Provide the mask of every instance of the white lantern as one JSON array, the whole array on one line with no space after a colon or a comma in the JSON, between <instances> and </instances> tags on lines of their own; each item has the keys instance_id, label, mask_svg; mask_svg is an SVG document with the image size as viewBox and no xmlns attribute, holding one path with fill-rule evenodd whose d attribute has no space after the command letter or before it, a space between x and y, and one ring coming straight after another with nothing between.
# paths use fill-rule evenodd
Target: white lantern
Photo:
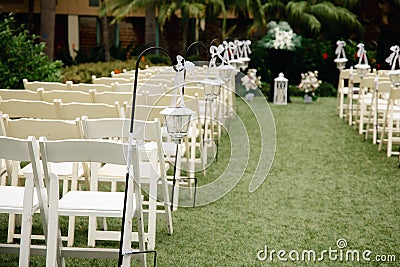
<instances>
[{"instance_id":1,"label":"white lantern","mask_svg":"<svg viewBox=\"0 0 400 267\"><path fill-rule=\"evenodd\" d=\"M194 113L191 109L187 108L183 105L179 106L169 107L159 113L165 116L165 122L167 130L173 141L177 144L179 144L183 138L187 135L189 129L191 117Z\"/></svg>"},{"instance_id":2,"label":"white lantern","mask_svg":"<svg viewBox=\"0 0 400 267\"><path fill-rule=\"evenodd\" d=\"M236 76L237 71L233 66L229 65L222 65L218 66L218 67L221 79L226 82L230 81L234 76L235 74Z\"/></svg>"},{"instance_id":3,"label":"white lantern","mask_svg":"<svg viewBox=\"0 0 400 267\"><path fill-rule=\"evenodd\" d=\"M335 53L337 56L337 57L334 61L336 64L338 69L341 70L345 68L345 65L348 60L347 60L344 49L345 43L344 41L339 41L341 40L337 41L337 47Z\"/></svg>"},{"instance_id":4,"label":"white lantern","mask_svg":"<svg viewBox=\"0 0 400 267\"><path fill-rule=\"evenodd\" d=\"M389 49L392 51L391 55L385 60L391 65L391 69L392 70L388 71L388 74L394 87L396 88L400 87L400 69L395 70L396 66L396 63L399 59L399 66L400 68L400 64L399 51L400 49L398 45L394 45L396 46L393 46Z\"/></svg>"},{"instance_id":5,"label":"white lantern","mask_svg":"<svg viewBox=\"0 0 400 267\"><path fill-rule=\"evenodd\" d=\"M368 65L368 62L366 52L364 48L364 44L360 43L361 44L358 44L359 51L358 49L357 56L359 57L359 61L358 64L355 65L356 70L357 69L358 74L362 79L368 73L370 69L370 65ZM364 59L364 63L363 61Z\"/></svg>"},{"instance_id":6,"label":"white lantern","mask_svg":"<svg viewBox=\"0 0 400 267\"><path fill-rule=\"evenodd\" d=\"M223 83L225 82L218 78L213 79L209 78L199 81L201 82L199 83L203 86L204 90L204 94L207 99L208 100L212 101L217 98L220 94L222 85L225 84Z\"/></svg>"},{"instance_id":7,"label":"white lantern","mask_svg":"<svg viewBox=\"0 0 400 267\"><path fill-rule=\"evenodd\" d=\"M285 78L283 73L279 73L278 77L274 79L274 99L273 103L275 104L282 105L286 105L287 103L287 93L288 79Z\"/></svg>"}]
</instances>

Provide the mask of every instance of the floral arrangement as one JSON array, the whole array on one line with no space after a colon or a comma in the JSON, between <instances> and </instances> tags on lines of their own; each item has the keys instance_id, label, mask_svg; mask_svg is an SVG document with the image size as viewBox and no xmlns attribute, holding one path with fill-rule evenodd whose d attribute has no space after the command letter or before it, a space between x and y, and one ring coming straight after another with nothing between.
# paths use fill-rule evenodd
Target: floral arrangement
<instances>
[{"instance_id":1,"label":"floral arrangement","mask_svg":"<svg viewBox=\"0 0 400 267\"><path fill-rule=\"evenodd\" d=\"M261 77L259 76L257 76L257 70L255 69L249 69L246 75L241 78L241 82L244 87L245 88L247 93L245 96L246 100L250 101L253 99L254 95L254 93L250 92L250 90L254 91L261 87L262 86L261 81Z\"/></svg>"},{"instance_id":2,"label":"floral arrangement","mask_svg":"<svg viewBox=\"0 0 400 267\"><path fill-rule=\"evenodd\" d=\"M314 101L316 97L315 92L318 88L322 82L320 81L322 80L318 80L318 71L313 71L315 72L309 71L306 73L302 73L301 76L301 81L299 85L298 86L299 90L305 93L305 95L311 94L311 98L312 96Z\"/></svg>"},{"instance_id":3,"label":"floral arrangement","mask_svg":"<svg viewBox=\"0 0 400 267\"><path fill-rule=\"evenodd\" d=\"M255 69L249 69L246 75L241 78L242 85L245 87L246 91L255 90L261 87L261 77L259 76L257 76L257 70Z\"/></svg>"},{"instance_id":4,"label":"floral arrangement","mask_svg":"<svg viewBox=\"0 0 400 267\"><path fill-rule=\"evenodd\" d=\"M268 32L260 41L265 48L281 50L288 50L292 51L301 46L301 37L294 33L292 29L289 24L285 21L281 21L277 24L275 21L271 21L267 24Z\"/></svg>"}]
</instances>

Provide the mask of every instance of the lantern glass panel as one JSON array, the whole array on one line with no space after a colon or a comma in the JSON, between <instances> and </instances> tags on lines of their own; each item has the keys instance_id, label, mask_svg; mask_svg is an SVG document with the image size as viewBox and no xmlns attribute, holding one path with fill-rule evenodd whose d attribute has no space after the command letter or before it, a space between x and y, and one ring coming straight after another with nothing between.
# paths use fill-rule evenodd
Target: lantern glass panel
<instances>
[{"instance_id":1,"label":"lantern glass panel","mask_svg":"<svg viewBox=\"0 0 400 267\"><path fill-rule=\"evenodd\" d=\"M355 67L357 70L359 76L362 77L366 76L370 69L370 66L367 64L356 64Z\"/></svg>"},{"instance_id":2,"label":"lantern glass panel","mask_svg":"<svg viewBox=\"0 0 400 267\"><path fill-rule=\"evenodd\" d=\"M391 70L389 71L388 72L388 76L389 76L394 87L400 87L400 70Z\"/></svg>"}]
</instances>

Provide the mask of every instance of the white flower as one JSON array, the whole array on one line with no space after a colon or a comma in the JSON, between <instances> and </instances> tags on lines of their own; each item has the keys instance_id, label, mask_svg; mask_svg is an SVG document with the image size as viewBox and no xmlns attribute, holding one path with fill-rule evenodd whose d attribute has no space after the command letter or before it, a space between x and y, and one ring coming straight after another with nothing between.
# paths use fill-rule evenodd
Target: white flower
<instances>
[{"instance_id":1,"label":"white flower","mask_svg":"<svg viewBox=\"0 0 400 267\"><path fill-rule=\"evenodd\" d=\"M306 73L302 73L301 76L301 81L298 87L300 91L304 91L305 93L312 92L313 92L320 86L321 82L322 81L318 80L318 72L316 71L313 72L309 71Z\"/></svg>"},{"instance_id":2,"label":"white flower","mask_svg":"<svg viewBox=\"0 0 400 267\"><path fill-rule=\"evenodd\" d=\"M242 77L241 80L242 84L248 92L250 90L255 90L260 87L261 87L261 77L256 75L257 71L256 69L249 69L247 75Z\"/></svg>"}]
</instances>

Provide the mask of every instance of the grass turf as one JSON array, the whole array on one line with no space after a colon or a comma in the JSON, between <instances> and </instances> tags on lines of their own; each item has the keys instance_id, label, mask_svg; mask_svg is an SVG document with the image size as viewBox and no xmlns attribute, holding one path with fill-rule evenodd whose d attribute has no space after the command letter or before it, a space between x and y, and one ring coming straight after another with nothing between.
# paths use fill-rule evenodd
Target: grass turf
<instances>
[{"instance_id":1,"label":"grass turf","mask_svg":"<svg viewBox=\"0 0 400 267\"><path fill-rule=\"evenodd\" d=\"M211 204L195 208L181 208L173 214L174 232L173 236L168 236L162 220L158 224L156 245L158 266L335 266L396 266L400 261L400 224L399 171L396 158L387 158L383 151L378 152L377 148L342 121L335 113L336 98L320 98L312 104L304 104L300 98L292 98L293 103L286 106L271 106L276 125L277 147L274 161L268 177L260 188L252 194L247 191L259 148L254 140L259 133L253 116L245 104L238 100L238 110L245 123L250 138L251 154L248 168L237 186L223 198ZM358 262L342 260L329 260L327 253L322 262L294 261L283 262L278 260L275 253L272 262L268 259L264 261L257 260L257 253L267 246L269 251L274 250L296 251L311 250L317 251L317 259L323 250L337 249L337 239L345 239L348 245L342 251L353 250L372 250L371 261L377 255L395 255L398 263ZM225 154L230 140L225 135L221 142L219 160L209 168L215 168L206 173L208 177L218 173L227 163ZM82 260L67 259L68 266L116 266L116 261L108 260ZM0 266L17 266L17 257L9 255L0 255ZM0 222L0 238L4 243L7 227L6 216L2 216ZM80 226L77 230L77 242L84 244L86 240L86 230ZM32 266L44 266L44 257L32 257Z\"/></svg>"}]
</instances>

